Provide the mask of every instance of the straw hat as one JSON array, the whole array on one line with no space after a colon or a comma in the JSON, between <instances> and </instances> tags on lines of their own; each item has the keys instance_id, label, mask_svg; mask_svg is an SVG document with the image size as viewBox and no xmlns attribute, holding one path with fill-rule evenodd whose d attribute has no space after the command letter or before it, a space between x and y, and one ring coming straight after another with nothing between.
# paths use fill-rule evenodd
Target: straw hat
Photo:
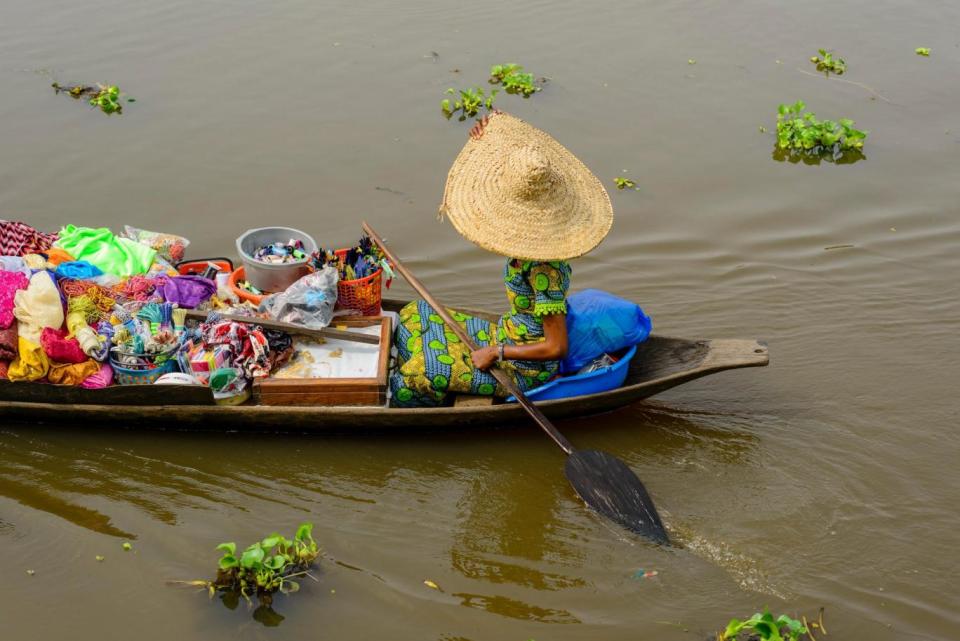
<instances>
[{"instance_id":1,"label":"straw hat","mask_svg":"<svg viewBox=\"0 0 960 641\"><path fill-rule=\"evenodd\" d=\"M548 134L509 114L493 113L479 139L470 139L455 160L448 174L440 216L446 215L460 234L484 249L509 257L527 260L563 260L584 255L597 246L609 232L613 221L613 211L609 195L597 177L569 151Z\"/></svg>"}]
</instances>

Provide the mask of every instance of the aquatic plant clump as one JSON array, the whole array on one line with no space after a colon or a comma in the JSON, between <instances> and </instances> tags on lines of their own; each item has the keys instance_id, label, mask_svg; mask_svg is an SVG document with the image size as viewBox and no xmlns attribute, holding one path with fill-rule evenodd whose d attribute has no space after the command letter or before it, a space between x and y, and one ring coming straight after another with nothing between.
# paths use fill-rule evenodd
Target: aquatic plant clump
<instances>
[{"instance_id":1,"label":"aquatic plant clump","mask_svg":"<svg viewBox=\"0 0 960 641\"><path fill-rule=\"evenodd\" d=\"M819 56L810 57L810 61L816 65L817 70L828 74L833 73L839 76L843 74L846 70L846 64L843 58L835 57L833 53L824 49L818 49Z\"/></svg>"},{"instance_id":2,"label":"aquatic plant clump","mask_svg":"<svg viewBox=\"0 0 960 641\"><path fill-rule=\"evenodd\" d=\"M319 554L319 548L312 536L313 523L304 523L299 526L293 539L288 539L279 534L274 533L250 545L238 555L236 544L232 542L222 543L216 548L224 553L218 563L219 568L215 580L207 583L211 596L217 591L233 591L248 599L255 595L262 604L268 605L272 602L273 594L279 591L285 594L299 591L299 585L293 578L308 576Z\"/></svg>"},{"instance_id":3,"label":"aquatic plant clump","mask_svg":"<svg viewBox=\"0 0 960 641\"><path fill-rule=\"evenodd\" d=\"M459 98L454 100L452 105L450 99L441 100L441 109L447 120L454 116L457 112L461 112L457 120L462 121L469 117L476 117L484 106L487 110L492 110L494 101L499 90L492 90L488 96L482 88L476 87L463 90L459 90ZM457 95L457 90L448 87L446 94Z\"/></svg>"},{"instance_id":4,"label":"aquatic plant clump","mask_svg":"<svg viewBox=\"0 0 960 641\"><path fill-rule=\"evenodd\" d=\"M52 86L57 94L64 93L75 99L87 96L89 105L99 108L102 112L108 115L116 113L122 113L121 93L118 87L114 85L103 85L91 86L83 85L63 86L55 81ZM127 102L134 102L134 98L127 98Z\"/></svg>"},{"instance_id":5,"label":"aquatic plant clump","mask_svg":"<svg viewBox=\"0 0 960 641\"><path fill-rule=\"evenodd\" d=\"M767 608L763 613L756 613L747 620L731 619L724 631L717 634L717 641L734 641L741 638L750 640L769 641L799 641L808 639L813 640L812 635L805 623L785 615L781 615L775 619ZM741 637L741 633L748 633L749 636Z\"/></svg>"},{"instance_id":6,"label":"aquatic plant clump","mask_svg":"<svg viewBox=\"0 0 960 641\"><path fill-rule=\"evenodd\" d=\"M489 82L492 84L501 84L507 93L521 95L526 99L543 88L535 84L533 74L524 72L522 66L514 63L506 63L501 65L492 65L490 72L490 77Z\"/></svg>"},{"instance_id":7,"label":"aquatic plant clump","mask_svg":"<svg viewBox=\"0 0 960 641\"><path fill-rule=\"evenodd\" d=\"M782 104L778 107L777 128L778 148L806 154L827 154L835 156L847 151L861 151L868 132L853 128L854 121L849 119L818 121L814 113L804 112L806 105L800 100L792 105Z\"/></svg>"}]
</instances>

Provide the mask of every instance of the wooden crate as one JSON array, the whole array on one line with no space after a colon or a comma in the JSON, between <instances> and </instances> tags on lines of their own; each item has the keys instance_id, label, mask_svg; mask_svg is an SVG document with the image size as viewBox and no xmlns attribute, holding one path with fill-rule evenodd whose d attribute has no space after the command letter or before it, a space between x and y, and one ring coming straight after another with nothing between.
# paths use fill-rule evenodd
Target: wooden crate
<instances>
[{"instance_id":1,"label":"wooden crate","mask_svg":"<svg viewBox=\"0 0 960 641\"><path fill-rule=\"evenodd\" d=\"M256 404L274 406L354 406L365 405L378 406L386 404L387 381L390 351L392 340L391 317L354 317L334 320L330 326L339 328L345 325L347 329L380 325L380 338L377 377L365 378L292 378L288 379L272 378L255 379L253 386L253 397Z\"/></svg>"}]
</instances>

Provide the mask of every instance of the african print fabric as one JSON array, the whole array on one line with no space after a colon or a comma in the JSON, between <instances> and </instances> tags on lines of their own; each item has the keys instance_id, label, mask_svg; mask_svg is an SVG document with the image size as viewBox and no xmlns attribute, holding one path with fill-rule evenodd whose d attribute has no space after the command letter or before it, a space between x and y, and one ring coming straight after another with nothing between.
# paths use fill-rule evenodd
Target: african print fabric
<instances>
[{"instance_id":1,"label":"african print fabric","mask_svg":"<svg viewBox=\"0 0 960 641\"><path fill-rule=\"evenodd\" d=\"M0 220L0 256L23 256L29 254L43 252L50 248L59 236L55 233L46 234L22 222Z\"/></svg>"},{"instance_id":2,"label":"african print fabric","mask_svg":"<svg viewBox=\"0 0 960 641\"><path fill-rule=\"evenodd\" d=\"M470 349L459 340L430 305L423 301L413 301L402 309L394 340L398 353L396 366L391 374L392 405L402 407L440 406L444 404L450 392L503 397L508 395L490 373L473 368ZM571 269L567 262L525 262L508 260L503 274L511 309L495 323L448 309L450 314L479 347L498 344L517 345L542 341L544 337L542 317L548 314L566 314L565 300L570 281ZM501 367L511 374L521 390L527 391L547 382L559 371L559 361L527 361L507 360Z\"/></svg>"}]
</instances>

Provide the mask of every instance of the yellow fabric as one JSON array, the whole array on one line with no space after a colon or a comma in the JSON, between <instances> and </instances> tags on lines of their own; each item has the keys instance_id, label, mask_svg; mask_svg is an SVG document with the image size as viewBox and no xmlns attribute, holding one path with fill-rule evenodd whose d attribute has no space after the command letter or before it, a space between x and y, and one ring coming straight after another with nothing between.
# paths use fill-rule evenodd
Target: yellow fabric
<instances>
[{"instance_id":1,"label":"yellow fabric","mask_svg":"<svg viewBox=\"0 0 960 641\"><path fill-rule=\"evenodd\" d=\"M38 380L47 375L50 367L50 362L40 344L29 340L20 334L18 341L19 356L10 364L7 375L10 381L26 381L30 382Z\"/></svg>"},{"instance_id":2,"label":"yellow fabric","mask_svg":"<svg viewBox=\"0 0 960 641\"><path fill-rule=\"evenodd\" d=\"M42 270L47 268L47 260L42 256L38 254L27 254L22 257L27 267L34 270Z\"/></svg>"},{"instance_id":3,"label":"yellow fabric","mask_svg":"<svg viewBox=\"0 0 960 641\"><path fill-rule=\"evenodd\" d=\"M83 312L79 311L72 311L67 314L66 324L70 335L77 339L84 353L91 356L101 348L100 336L87 324Z\"/></svg>"},{"instance_id":4,"label":"yellow fabric","mask_svg":"<svg viewBox=\"0 0 960 641\"><path fill-rule=\"evenodd\" d=\"M101 364L91 359L78 364L67 364L51 363L48 375L48 379L50 383L60 385L78 385L91 376L99 371Z\"/></svg>"},{"instance_id":5,"label":"yellow fabric","mask_svg":"<svg viewBox=\"0 0 960 641\"><path fill-rule=\"evenodd\" d=\"M14 298L14 314L19 322L19 336L39 345L41 332L46 327L60 329L64 322L64 315L59 292L50 275L43 271L32 275L27 289L17 291Z\"/></svg>"}]
</instances>

